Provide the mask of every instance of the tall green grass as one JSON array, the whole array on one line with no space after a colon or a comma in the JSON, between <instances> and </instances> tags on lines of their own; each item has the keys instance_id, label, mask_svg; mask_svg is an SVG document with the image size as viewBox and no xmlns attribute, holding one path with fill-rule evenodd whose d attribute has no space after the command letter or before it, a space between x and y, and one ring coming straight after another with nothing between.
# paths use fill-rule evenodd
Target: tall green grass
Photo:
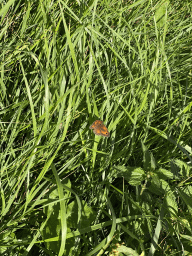
<instances>
[{"instance_id":1,"label":"tall green grass","mask_svg":"<svg viewBox=\"0 0 192 256\"><path fill-rule=\"evenodd\" d=\"M23 1L8 0L0 2L0 89L0 109L1 143L0 162L1 166L0 179L1 198L0 203L0 255L173 255L192 255L192 188L191 184L192 168L192 134L191 130L192 82L192 1L122 1L107 0L75 1ZM95 136L89 127L96 119L103 120L110 132L110 138Z\"/></svg>"}]
</instances>

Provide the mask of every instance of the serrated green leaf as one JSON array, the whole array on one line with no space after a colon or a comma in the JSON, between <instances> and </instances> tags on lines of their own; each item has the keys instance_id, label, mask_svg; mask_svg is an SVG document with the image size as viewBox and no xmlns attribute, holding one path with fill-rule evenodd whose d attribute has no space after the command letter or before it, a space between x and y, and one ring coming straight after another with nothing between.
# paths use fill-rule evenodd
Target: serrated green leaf
<instances>
[{"instance_id":1,"label":"serrated green leaf","mask_svg":"<svg viewBox=\"0 0 192 256\"><path fill-rule=\"evenodd\" d=\"M145 173L143 169L139 167L128 167L122 166L118 166L114 168L117 170L118 170L117 177L124 177L130 184L134 186L138 185L142 184L141 183L145 178Z\"/></svg>"}]
</instances>

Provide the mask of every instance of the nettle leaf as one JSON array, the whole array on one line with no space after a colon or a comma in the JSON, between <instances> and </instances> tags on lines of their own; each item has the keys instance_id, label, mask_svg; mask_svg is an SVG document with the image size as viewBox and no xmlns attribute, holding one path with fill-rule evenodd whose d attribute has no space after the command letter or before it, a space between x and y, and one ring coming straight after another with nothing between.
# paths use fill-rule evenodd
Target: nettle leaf
<instances>
[{"instance_id":1,"label":"nettle leaf","mask_svg":"<svg viewBox=\"0 0 192 256\"><path fill-rule=\"evenodd\" d=\"M165 180L167 179L171 179L175 178L172 172L168 170L161 168L160 168L155 172L158 174L159 178L161 178Z\"/></svg>"},{"instance_id":2,"label":"nettle leaf","mask_svg":"<svg viewBox=\"0 0 192 256\"><path fill-rule=\"evenodd\" d=\"M164 25L166 21L166 12L169 4L169 0L164 0L160 2L159 3L156 10L155 15L155 19L157 23L158 26L160 27L164 26Z\"/></svg>"},{"instance_id":3,"label":"nettle leaf","mask_svg":"<svg viewBox=\"0 0 192 256\"><path fill-rule=\"evenodd\" d=\"M56 237L59 237L61 231L60 214L60 206L59 202L55 202L57 203L51 203L47 206L49 207L44 208L44 212L47 216L51 215L50 216L44 229L43 230L42 235L44 240L49 239ZM56 253L58 253L58 248L60 248L60 242L58 238L58 241L51 242L46 242L45 244L47 249L54 251ZM49 198L53 200L53 199L58 200L58 190L56 189L50 193Z\"/></svg>"},{"instance_id":4,"label":"nettle leaf","mask_svg":"<svg viewBox=\"0 0 192 256\"><path fill-rule=\"evenodd\" d=\"M118 172L117 177L124 177L129 183L131 185L135 186L140 185L143 180L145 180L145 174L144 170L140 167L128 167L122 166L118 166L114 168L119 171Z\"/></svg>"},{"instance_id":5,"label":"nettle leaf","mask_svg":"<svg viewBox=\"0 0 192 256\"><path fill-rule=\"evenodd\" d=\"M116 250L119 254L118 255L134 256L139 256L139 254L134 250L123 245L119 246ZM121 253L123 254L120 254Z\"/></svg>"},{"instance_id":6,"label":"nettle leaf","mask_svg":"<svg viewBox=\"0 0 192 256\"><path fill-rule=\"evenodd\" d=\"M143 180L144 180L145 174L144 170L141 168L135 168L130 174L132 175L128 176L129 182L130 184L134 186L139 185L140 185Z\"/></svg>"},{"instance_id":7,"label":"nettle leaf","mask_svg":"<svg viewBox=\"0 0 192 256\"><path fill-rule=\"evenodd\" d=\"M192 168L186 163L178 159L175 159L174 162L174 164L180 168L180 174L187 178L191 175L191 170Z\"/></svg>"},{"instance_id":8,"label":"nettle leaf","mask_svg":"<svg viewBox=\"0 0 192 256\"><path fill-rule=\"evenodd\" d=\"M178 211L178 205L176 201L176 198L172 191L168 191L170 192L166 193L166 196L165 196L167 208L168 211L171 216L171 217L175 217L177 215Z\"/></svg>"},{"instance_id":9,"label":"nettle leaf","mask_svg":"<svg viewBox=\"0 0 192 256\"><path fill-rule=\"evenodd\" d=\"M154 174L151 181L151 185L149 186L149 190L153 193L157 194L158 195L164 195L166 192L171 190L168 183L164 180L159 178L159 176L158 175L154 173Z\"/></svg>"},{"instance_id":10,"label":"nettle leaf","mask_svg":"<svg viewBox=\"0 0 192 256\"><path fill-rule=\"evenodd\" d=\"M60 202L58 201L59 197L58 190L56 187L49 195L50 203L48 207L44 208L44 212L47 216L51 215L50 216L44 229L42 233L43 238L44 240L54 238L58 241L54 241L46 242L46 248L53 251L57 254L59 253L60 244L61 244L59 237L61 233L61 223L60 218L61 220L60 209ZM72 193L64 189L64 195L66 203L69 199L71 194ZM71 247L74 243L74 238L67 240L66 249L69 243ZM69 179L65 179L64 184L70 188L71 187L71 183ZM70 229L68 229L68 232L70 232Z\"/></svg>"},{"instance_id":11,"label":"nettle leaf","mask_svg":"<svg viewBox=\"0 0 192 256\"><path fill-rule=\"evenodd\" d=\"M182 199L185 203L188 208L188 209L191 215L192 213L192 186L188 186L186 187L184 188L186 189L178 189L178 192Z\"/></svg>"},{"instance_id":12,"label":"nettle leaf","mask_svg":"<svg viewBox=\"0 0 192 256\"><path fill-rule=\"evenodd\" d=\"M154 156L153 155L147 148L144 144L145 143L141 142L142 143L143 157L143 166L145 171L149 171L154 170L156 169L156 165Z\"/></svg>"},{"instance_id":13,"label":"nettle leaf","mask_svg":"<svg viewBox=\"0 0 192 256\"><path fill-rule=\"evenodd\" d=\"M179 178L180 177L179 172L180 174L180 168L176 165L177 164L173 161L170 162L171 168L171 172L173 173L174 177L175 178Z\"/></svg>"},{"instance_id":14,"label":"nettle leaf","mask_svg":"<svg viewBox=\"0 0 192 256\"><path fill-rule=\"evenodd\" d=\"M91 207L88 206L85 201L82 201L82 210L81 217L79 225L78 224L78 205L76 201L74 201L70 203L67 208L67 213L68 217L67 219L68 227L73 228L79 228L77 227L84 228L89 227L94 220L95 220L96 216L96 214Z\"/></svg>"}]
</instances>

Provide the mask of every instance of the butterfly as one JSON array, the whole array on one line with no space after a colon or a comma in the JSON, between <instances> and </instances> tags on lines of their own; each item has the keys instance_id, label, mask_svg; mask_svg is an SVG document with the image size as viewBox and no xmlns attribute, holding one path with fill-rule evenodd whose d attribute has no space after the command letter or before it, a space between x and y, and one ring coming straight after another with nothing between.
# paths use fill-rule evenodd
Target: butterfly
<instances>
[{"instance_id":1,"label":"butterfly","mask_svg":"<svg viewBox=\"0 0 192 256\"><path fill-rule=\"evenodd\" d=\"M93 131L96 135L100 135L106 137L110 137L110 134L108 130L101 120L97 120L95 121L93 123L89 128L94 130Z\"/></svg>"}]
</instances>

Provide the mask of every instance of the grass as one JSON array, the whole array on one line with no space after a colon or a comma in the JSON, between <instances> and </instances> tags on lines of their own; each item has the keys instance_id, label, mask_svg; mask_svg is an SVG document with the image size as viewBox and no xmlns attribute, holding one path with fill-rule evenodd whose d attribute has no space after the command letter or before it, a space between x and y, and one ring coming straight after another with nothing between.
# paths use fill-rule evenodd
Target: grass
<instances>
[{"instance_id":1,"label":"grass","mask_svg":"<svg viewBox=\"0 0 192 256\"><path fill-rule=\"evenodd\" d=\"M95 1L49 1L18 1L10 0L0 2L1 31L0 36L0 94L1 150L0 154L1 172L0 180L1 200L0 251L1 255L169 255L192 255L192 196L191 178L192 174L191 124L192 88L192 17L192 1ZM95 136L89 126L96 120L103 120L110 133L110 138Z\"/></svg>"}]
</instances>

